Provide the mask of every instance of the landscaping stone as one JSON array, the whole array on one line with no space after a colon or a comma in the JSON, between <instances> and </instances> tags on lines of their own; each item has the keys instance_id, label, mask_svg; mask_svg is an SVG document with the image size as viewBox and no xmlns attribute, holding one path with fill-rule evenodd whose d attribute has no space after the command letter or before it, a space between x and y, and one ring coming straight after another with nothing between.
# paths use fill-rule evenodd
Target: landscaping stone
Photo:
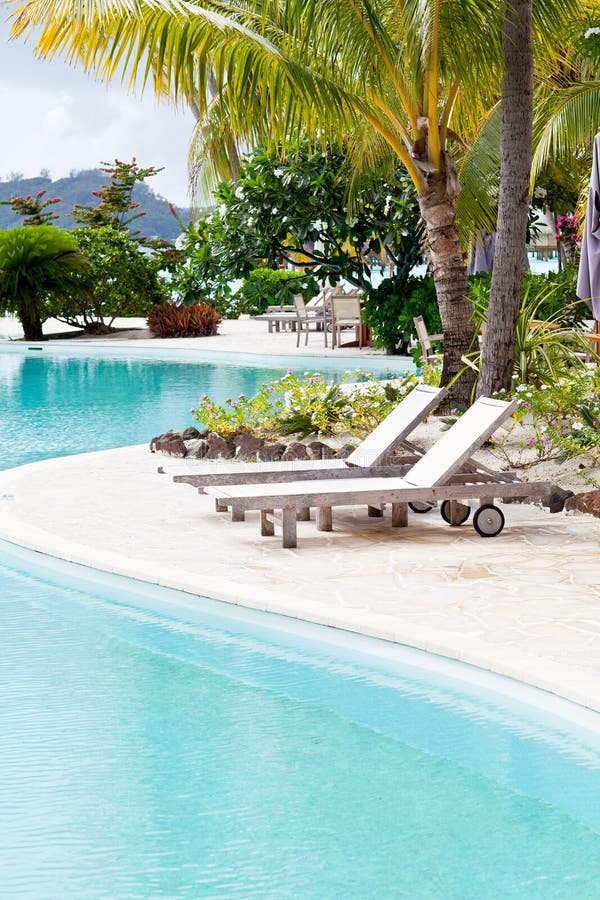
<instances>
[{"instance_id":1,"label":"landscaping stone","mask_svg":"<svg viewBox=\"0 0 600 900\"><path fill-rule=\"evenodd\" d=\"M546 502L542 504L547 507L551 513L561 512L567 507L567 503L575 496L573 491L564 489L556 485L552 485L552 490Z\"/></svg>"},{"instance_id":2,"label":"landscaping stone","mask_svg":"<svg viewBox=\"0 0 600 900\"><path fill-rule=\"evenodd\" d=\"M326 445L320 441L312 441L307 445L306 445L309 458L315 460L319 460L324 458L323 451Z\"/></svg>"},{"instance_id":3,"label":"landscaping stone","mask_svg":"<svg viewBox=\"0 0 600 900\"><path fill-rule=\"evenodd\" d=\"M202 438L185 441L186 447L186 458L204 458L207 454L209 447L208 441Z\"/></svg>"},{"instance_id":4,"label":"landscaping stone","mask_svg":"<svg viewBox=\"0 0 600 900\"><path fill-rule=\"evenodd\" d=\"M267 443L257 451L257 459L262 462L268 462L280 460L286 449L286 445L281 443Z\"/></svg>"},{"instance_id":5,"label":"landscaping stone","mask_svg":"<svg viewBox=\"0 0 600 900\"><path fill-rule=\"evenodd\" d=\"M283 461L306 460L310 458L306 445L300 442L293 441L288 444L286 449L281 458Z\"/></svg>"},{"instance_id":6,"label":"landscaping stone","mask_svg":"<svg viewBox=\"0 0 600 900\"><path fill-rule=\"evenodd\" d=\"M183 441L189 441L195 439L202 438L206 438L208 431L206 428L201 431L194 427L190 426L183 431L182 435Z\"/></svg>"},{"instance_id":7,"label":"landscaping stone","mask_svg":"<svg viewBox=\"0 0 600 900\"><path fill-rule=\"evenodd\" d=\"M345 444L334 454L336 459L345 459L355 450L355 446L351 444Z\"/></svg>"},{"instance_id":8,"label":"landscaping stone","mask_svg":"<svg viewBox=\"0 0 600 900\"><path fill-rule=\"evenodd\" d=\"M206 454L206 458L211 459L231 459L235 454L235 448L232 441L228 441L215 432L209 432L206 439L208 445L208 449Z\"/></svg>"},{"instance_id":9,"label":"landscaping stone","mask_svg":"<svg viewBox=\"0 0 600 900\"><path fill-rule=\"evenodd\" d=\"M264 446L264 439L256 437L246 432L244 432L234 437L233 441L235 449L235 455L237 459L244 460L256 460L258 451Z\"/></svg>"},{"instance_id":10,"label":"landscaping stone","mask_svg":"<svg viewBox=\"0 0 600 900\"><path fill-rule=\"evenodd\" d=\"M566 511L575 511L589 514L600 518L600 491L595 490L572 495L566 500L565 507Z\"/></svg>"},{"instance_id":11,"label":"landscaping stone","mask_svg":"<svg viewBox=\"0 0 600 900\"><path fill-rule=\"evenodd\" d=\"M150 452L159 451L174 456L185 457L187 449L180 432L171 430L150 440Z\"/></svg>"}]
</instances>

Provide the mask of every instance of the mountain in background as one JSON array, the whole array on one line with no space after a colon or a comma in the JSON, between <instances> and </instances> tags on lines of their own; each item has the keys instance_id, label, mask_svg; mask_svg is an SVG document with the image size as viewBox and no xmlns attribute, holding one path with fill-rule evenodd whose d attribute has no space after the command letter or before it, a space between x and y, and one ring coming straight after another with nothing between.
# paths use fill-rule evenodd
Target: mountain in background
<instances>
[{"instance_id":1,"label":"mountain in background","mask_svg":"<svg viewBox=\"0 0 600 900\"><path fill-rule=\"evenodd\" d=\"M0 201L9 200L13 196L35 195L45 189L47 198L60 197L62 201L49 208L61 217L53 223L64 229L70 229L76 226L69 214L75 204L96 206L99 200L92 193L111 180L102 170L92 169L78 172L54 181L44 174L33 178L18 177L7 181L0 181ZM144 217L134 221L131 226L132 230L139 230L146 237L173 240L180 234L181 229L168 208L168 201L153 192L146 184L135 184L133 192L133 200L140 204L138 211L147 213ZM0 229L7 229L22 224L22 219L14 214L9 206L0 205ZM190 208L175 207L182 222L188 224L190 217Z\"/></svg>"}]
</instances>

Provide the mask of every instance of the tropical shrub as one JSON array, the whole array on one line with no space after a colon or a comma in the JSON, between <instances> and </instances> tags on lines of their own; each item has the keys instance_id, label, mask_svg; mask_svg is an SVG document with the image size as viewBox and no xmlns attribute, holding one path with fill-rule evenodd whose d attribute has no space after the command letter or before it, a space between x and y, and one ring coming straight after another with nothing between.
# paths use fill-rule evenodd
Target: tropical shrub
<instances>
[{"instance_id":1,"label":"tropical shrub","mask_svg":"<svg viewBox=\"0 0 600 900\"><path fill-rule=\"evenodd\" d=\"M244 431L262 437L296 433L302 437L312 433L331 434L346 432L362 437L370 432L414 386L418 381L412 374L393 383L382 383L366 372L345 373L344 380L360 381L360 386L352 388L330 383L319 373L305 372L301 378L289 370L284 376L271 384L264 384L255 396L249 398L242 394L219 404L206 395L201 396L198 408L192 411L196 421L227 438Z\"/></svg>"},{"instance_id":2,"label":"tropical shrub","mask_svg":"<svg viewBox=\"0 0 600 900\"><path fill-rule=\"evenodd\" d=\"M319 285L315 278L302 272L262 267L252 270L241 286L229 301L225 301L221 308L224 314L231 318L236 317L243 313L254 315L262 313L271 305L291 305L295 294L301 294L306 301L319 292Z\"/></svg>"},{"instance_id":3,"label":"tropical shrub","mask_svg":"<svg viewBox=\"0 0 600 900\"><path fill-rule=\"evenodd\" d=\"M172 303L163 303L152 307L148 315L147 323L150 330L160 337L212 336L216 334L221 317L217 310L208 304L203 304L183 306Z\"/></svg>"},{"instance_id":4,"label":"tropical shrub","mask_svg":"<svg viewBox=\"0 0 600 900\"><path fill-rule=\"evenodd\" d=\"M365 319L372 331L375 346L383 347L390 352L407 353L411 337L414 333L414 316L423 316L428 329L432 334L442 331L433 277L424 277L409 277L404 281L397 279L385 279L375 288L368 289L365 293L364 313Z\"/></svg>"},{"instance_id":5,"label":"tropical shrub","mask_svg":"<svg viewBox=\"0 0 600 900\"><path fill-rule=\"evenodd\" d=\"M116 317L145 316L153 304L164 302L168 296L168 287L160 275L160 262L158 258L144 250L128 231L106 226L77 228L73 232L80 249L89 261L89 267L81 280L86 292L77 291L71 294L65 294L52 305L52 315L60 321L75 327L83 327L87 333L109 332Z\"/></svg>"},{"instance_id":6,"label":"tropical shrub","mask_svg":"<svg viewBox=\"0 0 600 900\"><path fill-rule=\"evenodd\" d=\"M587 303L577 297L576 288L578 269L573 265L567 265L562 271L537 274L529 272L524 275L522 283L522 304L527 303L536 307L536 318L541 319L550 319L559 313L564 326L579 325L590 313ZM491 281L491 274L479 274L469 279L476 315L481 320L488 309Z\"/></svg>"},{"instance_id":7,"label":"tropical shrub","mask_svg":"<svg viewBox=\"0 0 600 900\"><path fill-rule=\"evenodd\" d=\"M581 300L564 306L556 300L556 295L565 296L565 285L533 277L524 279L521 303L517 320L513 374L515 383L537 386L550 385L558 381L562 376L566 367L576 373L586 369L586 355L594 353L583 333L573 322L580 316L576 309L581 306ZM485 293L473 292L476 320L485 322L488 309L484 307ZM481 363L481 350L464 358L465 363L479 372Z\"/></svg>"},{"instance_id":8,"label":"tropical shrub","mask_svg":"<svg viewBox=\"0 0 600 900\"><path fill-rule=\"evenodd\" d=\"M600 408L596 399L600 388L600 372L595 369L584 369L538 387L531 384L519 384L511 395L519 401L518 408L503 429L495 434L493 450L503 465L512 468L526 468L541 461L554 460L560 462L584 454L591 458L591 464L596 466L600 455Z\"/></svg>"}]
</instances>

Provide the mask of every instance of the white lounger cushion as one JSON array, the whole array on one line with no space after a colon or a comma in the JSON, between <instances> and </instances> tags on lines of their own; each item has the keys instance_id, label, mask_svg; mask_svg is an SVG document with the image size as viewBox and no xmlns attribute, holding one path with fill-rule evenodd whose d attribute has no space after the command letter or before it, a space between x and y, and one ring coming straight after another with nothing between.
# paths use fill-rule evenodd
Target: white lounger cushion
<instances>
[{"instance_id":1,"label":"white lounger cushion","mask_svg":"<svg viewBox=\"0 0 600 900\"><path fill-rule=\"evenodd\" d=\"M378 465L383 458L387 456L414 430L416 423L423 421L430 411L436 407L447 392L445 388L420 384L415 387L375 429L361 443L346 459L346 464L352 466L370 467Z\"/></svg>"}]
</instances>

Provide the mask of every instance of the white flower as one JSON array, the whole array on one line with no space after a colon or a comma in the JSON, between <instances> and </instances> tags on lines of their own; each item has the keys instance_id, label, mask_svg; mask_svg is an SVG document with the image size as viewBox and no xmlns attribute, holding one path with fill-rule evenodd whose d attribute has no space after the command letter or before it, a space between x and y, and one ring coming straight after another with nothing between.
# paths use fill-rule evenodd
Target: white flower
<instances>
[{"instance_id":1,"label":"white flower","mask_svg":"<svg viewBox=\"0 0 600 900\"><path fill-rule=\"evenodd\" d=\"M523 391L527 391L527 386L524 384L522 384L517 386L516 391L518 393L522 393Z\"/></svg>"},{"instance_id":2,"label":"white flower","mask_svg":"<svg viewBox=\"0 0 600 900\"><path fill-rule=\"evenodd\" d=\"M285 170L281 168L275 168L274 173L275 177L280 178L284 176L285 174Z\"/></svg>"},{"instance_id":3,"label":"white flower","mask_svg":"<svg viewBox=\"0 0 600 900\"><path fill-rule=\"evenodd\" d=\"M533 194L534 198L543 199L547 196L547 191L545 188L541 187L536 187Z\"/></svg>"},{"instance_id":4,"label":"white flower","mask_svg":"<svg viewBox=\"0 0 600 900\"><path fill-rule=\"evenodd\" d=\"M584 37L587 38L595 34L600 34L600 27L594 27L590 28L585 32Z\"/></svg>"},{"instance_id":5,"label":"white flower","mask_svg":"<svg viewBox=\"0 0 600 900\"><path fill-rule=\"evenodd\" d=\"M575 431L580 431L584 428L584 424L581 422L575 422L572 426L572 430Z\"/></svg>"},{"instance_id":6,"label":"white flower","mask_svg":"<svg viewBox=\"0 0 600 900\"><path fill-rule=\"evenodd\" d=\"M317 231L321 232L325 230L326 228L326 222L323 221L319 219L318 219L314 221L316 222L311 223L311 228Z\"/></svg>"},{"instance_id":7,"label":"white flower","mask_svg":"<svg viewBox=\"0 0 600 900\"><path fill-rule=\"evenodd\" d=\"M254 224L255 219L251 216L249 216L246 221L246 223L248 227L252 227Z\"/></svg>"},{"instance_id":8,"label":"white flower","mask_svg":"<svg viewBox=\"0 0 600 900\"><path fill-rule=\"evenodd\" d=\"M244 190L242 186L238 185L235 190L235 195L238 199L242 199L244 196Z\"/></svg>"},{"instance_id":9,"label":"white flower","mask_svg":"<svg viewBox=\"0 0 600 900\"><path fill-rule=\"evenodd\" d=\"M217 212L220 217L223 218L226 216L227 210L227 206L224 204L220 204L217 208Z\"/></svg>"}]
</instances>

